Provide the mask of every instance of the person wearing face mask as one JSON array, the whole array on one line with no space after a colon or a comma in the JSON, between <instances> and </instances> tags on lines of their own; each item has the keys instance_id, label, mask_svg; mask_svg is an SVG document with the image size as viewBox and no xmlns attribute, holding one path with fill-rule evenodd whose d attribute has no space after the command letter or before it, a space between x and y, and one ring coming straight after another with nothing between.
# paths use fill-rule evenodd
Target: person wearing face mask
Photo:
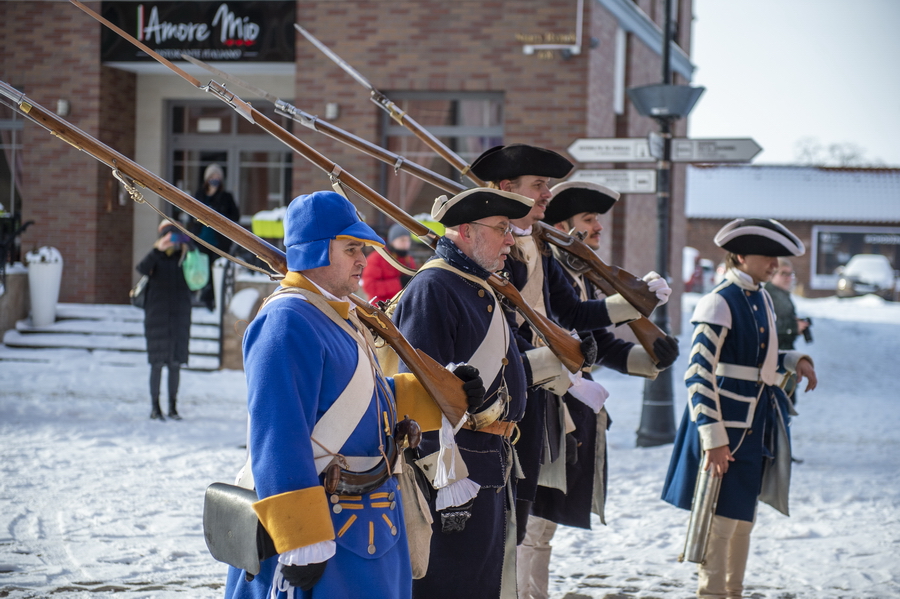
<instances>
[{"instance_id":1,"label":"person wearing face mask","mask_svg":"<svg viewBox=\"0 0 900 599\"><path fill-rule=\"evenodd\" d=\"M238 222L240 217L240 211L232 194L224 189L224 171L218 164L213 163L205 168L203 180L203 184L195 194L196 199L234 222ZM195 219L188 217L186 225L189 231L208 244L223 252L229 252L232 241L212 228L202 224ZM213 310L215 303L212 274L210 271L209 284L199 292L199 299L209 310ZM209 256L210 269L219 255L202 244L198 244L200 250ZM173 210L173 218L181 220L186 218L177 208Z\"/></svg>"},{"instance_id":2,"label":"person wearing face mask","mask_svg":"<svg viewBox=\"0 0 900 599\"><path fill-rule=\"evenodd\" d=\"M362 287L370 301L380 300L385 301L389 300L397 294L409 280L410 276L397 270L387 259L377 252L368 255L368 263L362 274ZM388 243L385 247L385 251L397 262L413 270L417 268L415 261L409 253L412 241L409 232L399 224L394 224L388 231Z\"/></svg>"}]
</instances>

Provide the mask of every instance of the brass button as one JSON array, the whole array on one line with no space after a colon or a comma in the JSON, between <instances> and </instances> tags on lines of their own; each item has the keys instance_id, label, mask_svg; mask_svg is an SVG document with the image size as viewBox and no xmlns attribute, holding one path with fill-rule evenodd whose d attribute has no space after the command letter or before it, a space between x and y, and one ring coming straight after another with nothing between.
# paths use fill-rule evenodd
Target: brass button
<instances>
[{"instance_id":1,"label":"brass button","mask_svg":"<svg viewBox=\"0 0 900 599\"><path fill-rule=\"evenodd\" d=\"M766 345L764 342L760 344L761 349L766 347Z\"/></svg>"},{"instance_id":2,"label":"brass button","mask_svg":"<svg viewBox=\"0 0 900 599\"><path fill-rule=\"evenodd\" d=\"M374 545L372 544L370 544L367 550L370 555L374 554L376 551L376 549Z\"/></svg>"},{"instance_id":3,"label":"brass button","mask_svg":"<svg viewBox=\"0 0 900 599\"><path fill-rule=\"evenodd\" d=\"M765 328L764 327L760 327L759 330L760 333L764 333L765 332Z\"/></svg>"},{"instance_id":4,"label":"brass button","mask_svg":"<svg viewBox=\"0 0 900 599\"><path fill-rule=\"evenodd\" d=\"M502 365L505 366L509 363L507 358L505 356L501 361Z\"/></svg>"},{"instance_id":5,"label":"brass button","mask_svg":"<svg viewBox=\"0 0 900 599\"><path fill-rule=\"evenodd\" d=\"M331 495L329 499L332 504L335 504L339 502L339 496L337 495Z\"/></svg>"},{"instance_id":6,"label":"brass button","mask_svg":"<svg viewBox=\"0 0 900 599\"><path fill-rule=\"evenodd\" d=\"M489 313L493 311L493 305L488 305L487 308L487 310Z\"/></svg>"},{"instance_id":7,"label":"brass button","mask_svg":"<svg viewBox=\"0 0 900 599\"><path fill-rule=\"evenodd\" d=\"M342 507L340 504L335 504L332 509L335 514L337 514L341 513L343 508Z\"/></svg>"},{"instance_id":8,"label":"brass button","mask_svg":"<svg viewBox=\"0 0 900 599\"><path fill-rule=\"evenodd\" d=\"M479 289L478 291L478 295L479 297L483 297L485 296L485 292L483 289Z\"/></svg>"},{"instance_id":9,"label":"brass button","mask_svg":"<svg viewBox=\"0 0 900 599\"><path fill-rule=\"evenodd\" d=\"M751 292L749 291L745 291L745 293L748 297L751 296Z\"/></svg>"},{"instance_id":10,"label":"brass button","mask_svg":"<svg viewBox=\"0 0 900 599\"><path fill-rule=\"evenodd\" d=\"M747 436L752 435L752 429L748 429Z\"/></svg>"}]
</instances>

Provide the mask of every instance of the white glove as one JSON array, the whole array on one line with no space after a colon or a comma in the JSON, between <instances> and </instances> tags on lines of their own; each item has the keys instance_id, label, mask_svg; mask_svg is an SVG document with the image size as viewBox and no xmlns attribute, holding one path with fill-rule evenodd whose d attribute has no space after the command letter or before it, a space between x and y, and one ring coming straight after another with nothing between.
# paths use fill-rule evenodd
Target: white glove
<instances>
[{"instance_id":1,"label":"white glove","mask_svg":"<svg viewBox=\"0 0 900 599\"><path fill-rule=\"evenodd\" d=\"M644 276L643 280L648 283L648 287L651 292L654 292L659 300L659 305L663 305L667 303L672 291L665 279L662 278L659 274L654 271L651 271Z\"/></svg>"}]
</instances>

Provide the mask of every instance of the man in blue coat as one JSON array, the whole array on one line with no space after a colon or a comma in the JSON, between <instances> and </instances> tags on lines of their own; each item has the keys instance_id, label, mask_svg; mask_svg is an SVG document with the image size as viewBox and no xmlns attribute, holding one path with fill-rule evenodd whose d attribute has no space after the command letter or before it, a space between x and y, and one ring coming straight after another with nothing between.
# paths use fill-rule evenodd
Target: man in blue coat
<instances>
[{"instance_id":1,"label":"man in blue coat","mask_svg":"<svg viewBox=\"0 0 900 599\"><path fill-rule=\"evenodd\" d=\"M586 332L639 318L639 312L618 295L602 300L580 300L566 279L561 267L533 233L534 225L543 218L550 196L549 183L551 179L565 177L573 165L556 152L524 144L512 144L488 149L472 165L472 172L495 188L521 194L535 201L530 212L524 217L511 221L516 242L504 270L527 302L536 310L548 316L565 329ZM565 410L559 398L571 386L569 374L549 348L542 346L528 324L517 318L512 322L520 352L524 352L524 364L529 390L525 416L520 424L522 439L517 448L524 476L517 489L517 519L520 542L519 569L531 559L532 540L526 540L528 516L535 498L539 480L565 490ZM664 280L657 278L651 287L662 300L670 291ZM530 539L543 535L543 531L535 530Z\"/></svg>"},{"instance_id":2,"label":"man in blue coat","mask_svg":"<svg viewBox=\"0 0 900 599\"><path fill-rule=\"evenodd\" d=\"M447 227L433 258L415 275L400 297L393 318L401 331L412 344L442 364L468 363L479 369L487 391L485 402L454 436L465 468L457 464L455 477L435 477L435 467L441 444L438 434L425 434L419 447L417 463L433 487L430 501L434 522L428 573L413 584L413 597L427 599L470 597L516 599L514 498L517 471L514 445L518 435L516 427L525 410L525 376L520 355L502 309L487 279L502 266L513 243L509 221L528 213L533 202L523 196L491 189L475 188L449 198L441 196L434 203L432 217Z\"/></svg>"},{"instance_id":3,"label":"man in blue coat","mask_svg":"<svg viewBox=\"0 0 900 599\"><path fill-rule=\"evenodd\" d=\"M697 304L691 321L695 324L689 366L685 378L689 398L676 438L662 496L665 501L684 509L691 509L695 485L701 467L715 477L723 477L708 542L705 562L698 567L698 598L741 598L750 538L759 499L787 515L791 460L789 431L790 403L779 385L789 372L808 379L807 392L815 388L817 381L811 358L797 351L779 351L772 301L762 286L778 268L778 256L801 256L805 250L802 242L782 224L770 219L737 219L724 226L715 236L715 243L727 251L725 280Z\"/></svg>"},{"instance_id":4,"label":"man in blue coat","mask_svg":"<svg viewBox=\"0 0 900 599\"><path fill-rule=\"evenodd\" d=\"M284 222L288 272L279 291L269 297L244 336L244 360L248 391L249 431L249 460L241 479L244 486L255 488L260 500L253 506L278 555L265 560L255 579L233 567L229 570L225 596L233 599L362 597L392 599L411 596L411 566L394 463L387 462L396 441L398 414L416 419L425 431L440 426L441 413L413 376L406 373L385 379L373 354L371 337L363 328L347 296L357 291L366 261L363 246L384 244L369 226L360 221L351 202L329 190L298 197L289 205ZM339 492L325 473L368 472L369 481L357 492Z\"/></svg>"},{"instance_id":5,"label":"man in blue coat","mask_svg":"<svg viewBox=\"0 0 900 599\"><path fill-rule=\"evenodd\" d=\"M607 479L606 430L611 422L604 403L608 393L591 378L590 368L586 368L562 399L575 426L567 452L565 471L565 489L539 485L529 521L531 528L541 530L533 539L530 560L520 565L520 571L529 568L530 576L524 571L520 577L526 584L520 595L528 599L539 599L548 597L549 566L552 548L550 544L558 524L591 529L591 513L597 514L605 525L604 511ZM552 186L552 197L545 211L544 222L564 232L582 234L584 243L596 252L600 247L600 236L603 229L598 217L613 208L620 194L600 184L578 181L568 181ZM655 378L660 371L671 366L678 355L677 340L670 336L655 341L654 346L657 362L639 345L618 338L606 327L591 332L597 344L597 364L629 375ZM553 257L560 265L567 281L581 300L596 299L604 297L582 273L583 263L552 246Z\"/></svg>"}]
</instances>

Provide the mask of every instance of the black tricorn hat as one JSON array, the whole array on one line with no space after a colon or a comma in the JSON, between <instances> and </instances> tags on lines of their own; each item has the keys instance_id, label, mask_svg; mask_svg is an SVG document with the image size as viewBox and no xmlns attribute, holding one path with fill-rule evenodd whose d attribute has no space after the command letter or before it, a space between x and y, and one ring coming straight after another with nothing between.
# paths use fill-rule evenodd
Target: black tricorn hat
<instances>
[{"instance_id":1,"label":"black tricorn hat","mask_svg":"<svg viewBox=\"0 0 900 599\"><path fill-rule=\"evenodd\" d=\"M566 181L553 186L550 190L552 197L545 211L544 222L553 225L567 220L578 214L587 212L604 214L612 208L621 195L617 192L597 183L582 181Z\"/></svg>"},{"instance_id":2,"label":"black tricorn hat","mask_svg":"<svg viewBox=\"0 0 900 599\"><path fill-rule=\"evenodd\" d=\"M573 167L572 163L559 154L550 150L524 144L512 144L505 146L497 146L483 152L471 165L471 170L479 179L496 182L526 175L559 179L565 177Z\"/></svg>"},{"instance_id":3,"label":"black tricorn hat","mask_svg":"<svg viewBox=\"0 0 900 599\"><path fill-rule=\"evenodd\" d=\"M714 240L717 245L730 252L740 255L759 255L772 257L799 256L805 254L805 247L801 240L797 237L783 225L774 219L742 219L738 218L725 225L716 235Z\"/></svg>"},{"instance_id":4,"label":"black tricorn hat","mask_svg":"<svg viewBox=\"0 0 900 599\"><path fill-rule=\"evenodd\" d=\"M487 217L499 215L515 219L521 218L527 215L535 202L529 198L515 193L488 188L474 188L462 192L450 198L445 195L438 197L434 202L431 214L433 218L447 227L452 227Z\"/></svg>"}]
</instances>

